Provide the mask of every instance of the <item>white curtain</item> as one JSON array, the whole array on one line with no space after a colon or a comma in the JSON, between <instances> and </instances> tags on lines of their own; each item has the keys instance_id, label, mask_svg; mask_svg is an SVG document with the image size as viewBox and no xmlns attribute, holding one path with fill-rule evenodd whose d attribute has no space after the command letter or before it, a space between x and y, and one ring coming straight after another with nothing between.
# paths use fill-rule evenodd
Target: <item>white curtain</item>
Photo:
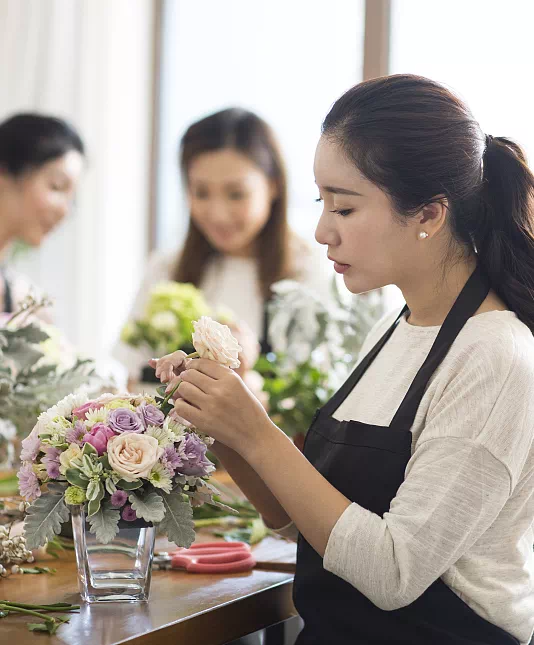
<instances>
[{"instance_id":1,"label":"white curtain","mask_svg":"<svg viewBox=\"0 0 534 645\"><path fill-rule=\"evenodd\" d=\"M23 258L24 272L56 300L54 315L56 322L82 351L98 358L105 357L124 319L130 301L139 281L147 249L150 149L152 113L154 0L0 0L0 120L18 111L31 110L55 114L67 118L80 130L88 151L88 165L72 216L39 250Z\"/></svg>"}]
</instances>

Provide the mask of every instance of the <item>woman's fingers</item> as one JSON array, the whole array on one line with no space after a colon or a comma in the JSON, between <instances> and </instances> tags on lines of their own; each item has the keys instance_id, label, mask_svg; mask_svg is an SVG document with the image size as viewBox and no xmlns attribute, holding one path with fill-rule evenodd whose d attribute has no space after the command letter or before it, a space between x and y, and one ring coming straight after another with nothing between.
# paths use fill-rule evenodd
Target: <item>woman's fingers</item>
<instances>
[{"instance_id":1,"label":"woman's fingers","mask_svg":"<svg viewBox=\"0 0 534 645\"><path fill-rule=\"evenodd\" d=\"M229 368L219 364L214 361L207 359L194 359L188 362L187 369L188 371L194 369L213 379L218 380L228 375L232 370Z\"/></svg>"},{"instance_id":2,"label":"woman's fingers","mask_svg":"<svg viewBox=\"0 0 534 645\"><path fill-rule=\"evenodd\" d=\"M156 377L160 379L163 382L167 382L176 375L183 371L187 357L184 351L179 350L163 357L158 360L153 359L148 363L155 368Z\"/></svg>"},{"instance_id":3,"label":"woman's fingers","mask_svg":"<svg viewBox=\"0 0 534 645\"><path fill-rule=\"evenodd\" d=\"M195 369L186 369L180 376L179 378L186 382L190 383L196 386L201 391L206 394L210 391L210 388L213 384L215 380L211 377Z\"/></svg>"},{"instance_id":4,"label":"woman's fingers","mask_svg":"<svg viewBox=\"0 0 534 645\"><path fill-rule=\"evenodd\" d=\"M179 386L178 390L180 398L183 399L196 408L200 408L206 396L198 387L190 383L182 381Z\"/></svg>"},{"instance_id":5,"label":"woman's fingers","mask_svg":"<svg viewBox=\"0 0 534 645\"><path fill-rule=\"evenodd\" d=\"M200 411L195 407L183 399L179 399L175 404L175 410L178 415L194 426L198 428L202 431L202 415Z\"/></svg>"}]
</instances>

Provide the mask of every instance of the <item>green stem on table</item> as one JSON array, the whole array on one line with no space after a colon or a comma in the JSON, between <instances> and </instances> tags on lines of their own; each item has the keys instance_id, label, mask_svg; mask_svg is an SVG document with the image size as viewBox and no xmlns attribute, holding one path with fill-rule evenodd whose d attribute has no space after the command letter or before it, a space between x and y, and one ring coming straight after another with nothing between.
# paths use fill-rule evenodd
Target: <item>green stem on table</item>
<instances>
[{"instance_id":1,"label":"green stem on table","mask_svg":"<svg viewBox=\"0 0 534 645\"><path fill-rule=\"evenodd\" d=\"M234 528L241 527L246 527L251 520L245 519L240 519L233 516L221 516L219 517L200 519L194 520L194 524L195 528L201 528L211 526L219 526L226 525L230 526Z\"/></svg>"},{"instance_id":2,"label":"green stem on table","mask_svg":"<svg viewBox=\"0 0 534 645\"><path fill-rule=\"evenodd\" d=\"M52 621L56 622L56 619L45 614L33 611L16 606L6 605L0 604L0 610L4 610L13 613L20 613L26 615L31 615L49 622ZM61 622L65 622L62 619Z\"/></svg>"},{"instance_id":3,"label":"green stem on table","mask_svg":"<svg viewBox=\"0 0 534 645\"><path fill-rule=\"evenodd\" d=\"M59 603L51 605L37 605L21 603L16 603L4 600L0 600L0 605L12 607L13 609L17 608L30 609L38 609L46 611L72 611L80 609L80 605L72 605L68 603Z\"/></svg>"},{"instance_id":4,"label":"green stem on table","mask_svg":"<svg viewBox=\"0 0 534 645\"><path fill-rule=\"evenodd\" d=\"M175 393L180 385L181 381L180 380L174 389L165 397L161 405L162 410ZM200 357L199 356L198 352L194 352L190 354L185 357L189 359Z\"/></svg>"}]
</instances>

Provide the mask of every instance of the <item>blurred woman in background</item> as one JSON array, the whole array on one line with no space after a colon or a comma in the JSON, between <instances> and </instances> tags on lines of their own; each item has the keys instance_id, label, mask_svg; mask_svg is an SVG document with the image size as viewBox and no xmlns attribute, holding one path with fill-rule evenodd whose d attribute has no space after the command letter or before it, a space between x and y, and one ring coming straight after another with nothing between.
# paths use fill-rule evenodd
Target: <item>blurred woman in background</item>
<instances>
[{"instance_id":1,"label":"blurred woman in background","mask_svg":"<svg viewBox=\"0 0 534 645\"><path fill-rule=\"evenodd\" d=\"M271 285L280 280L290 278L304 283L327 298L333 274L324 254L312 249L289 228L287 218L287 176L280 150L270 127L254 113L239 108L230 108L211 115L191 125L180 143L180 165L190 211L190 223L184 246L179 252L153 254L129 316L130 321L142 315L150 289L158 282L168 280L191 283L201 288L210 307L229 309L241 326L240 342L245 348L244 367L252 367L258 339L263 349L267 349L267 325L266 304L270 298ZM132 380L136 380L150 355L118 342L114 352L115 357L127 367Z\"/></svg>"},{"instance_id":2,"label":"blurred woman in background","mask_svg":"<svg viewBox=\"0 0 534 645\"><path fill-rule=\"evenodd\" d=\"M79 135L68 123L55 117L32 114L18 114L0 123L0 256L5 256L11 244L18 240L37 248L44 239L68 214L83 169L84 145ZM11 313L32 287L24 278L3 265L0 268L0 312Z\"/></svg>"}]
</instances>

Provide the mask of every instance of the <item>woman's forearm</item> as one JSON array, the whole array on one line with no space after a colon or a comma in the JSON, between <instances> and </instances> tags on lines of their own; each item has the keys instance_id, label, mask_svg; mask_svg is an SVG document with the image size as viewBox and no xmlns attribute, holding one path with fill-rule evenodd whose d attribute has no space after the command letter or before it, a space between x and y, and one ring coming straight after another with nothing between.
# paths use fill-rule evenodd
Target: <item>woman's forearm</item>
<instances>
[{"instance_id":1,"label":"woman's forearm","mask_svg":"<svg viewBox=\"0 0 534 645\"><path fill-rule=\"evenodd\" d=\"M217 456L235 482L249 500L253 504L269 526L275 529L280 528L288 524L291 520L279 502L253 468L235 451L219 442L215 442L211 448L212 452Z\"/></svg>"}]
</instances>

